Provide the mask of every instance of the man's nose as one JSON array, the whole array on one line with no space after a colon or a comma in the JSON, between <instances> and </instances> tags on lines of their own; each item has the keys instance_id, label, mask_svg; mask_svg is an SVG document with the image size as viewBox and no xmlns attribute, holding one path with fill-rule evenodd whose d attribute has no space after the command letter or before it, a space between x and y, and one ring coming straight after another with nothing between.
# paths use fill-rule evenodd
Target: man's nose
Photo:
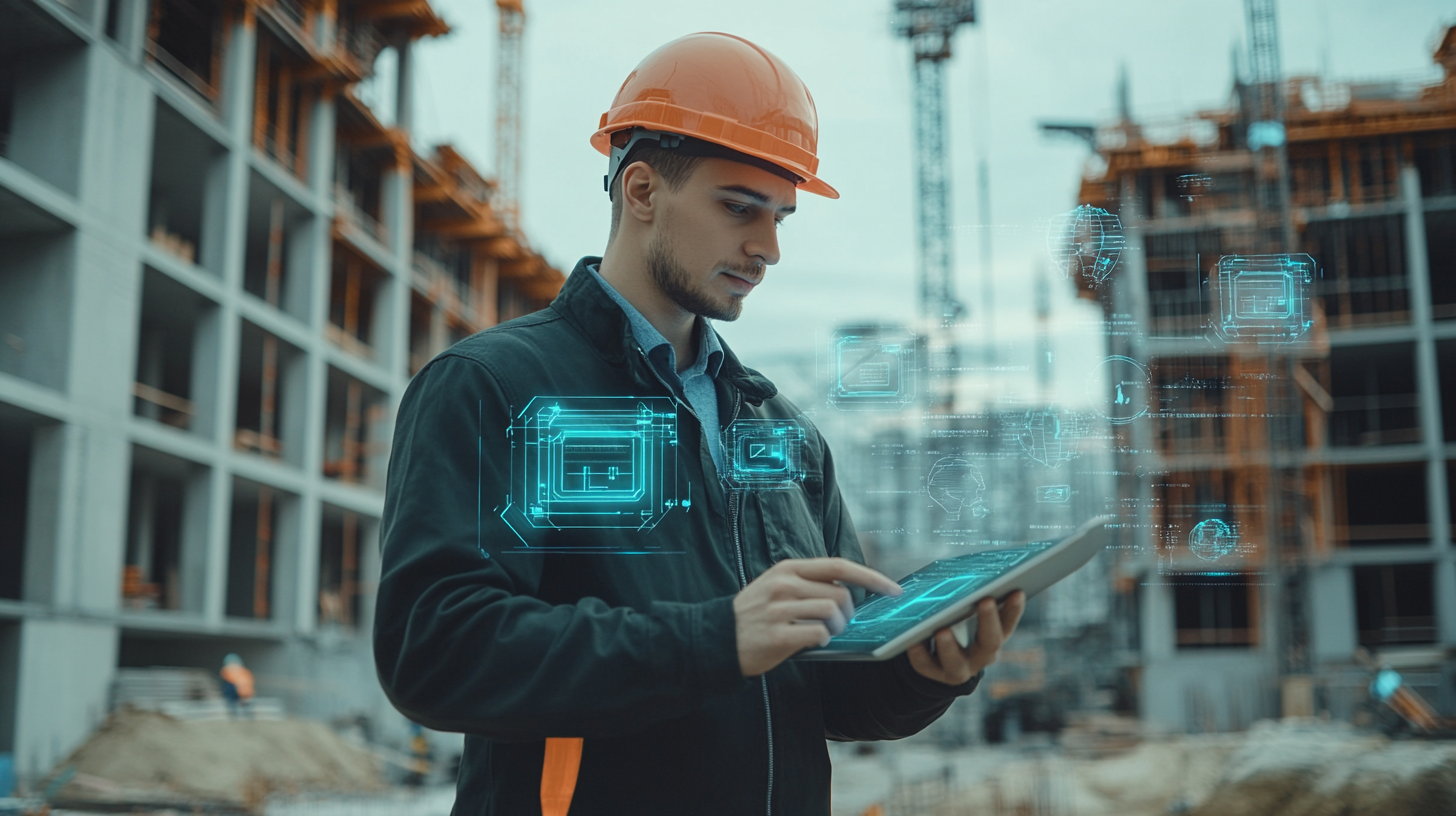
<instances>
[{"instance_id":1,"label":"man's nose","mask_svg":"<svg viewBox=\"0 0 1456 816\"><path fill-rule=\"evenodd\" d=\"M766 266L778 263L780 256L776 226L771 219L767 228L757 228L751 239L746 243L744 250L749 256L758 258Z\"/></svg>"}]
</instances>

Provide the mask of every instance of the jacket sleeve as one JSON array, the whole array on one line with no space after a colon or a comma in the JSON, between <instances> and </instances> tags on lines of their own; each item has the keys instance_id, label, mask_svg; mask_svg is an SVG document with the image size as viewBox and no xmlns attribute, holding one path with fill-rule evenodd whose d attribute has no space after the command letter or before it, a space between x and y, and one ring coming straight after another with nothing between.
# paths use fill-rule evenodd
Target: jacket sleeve
<instances>
[{"instance_id":1,"label":"jacket sleeve","mask_svg":"<svg viewBox=\"0 0 1456 816\"><path fill-rule=\"evenodd\" d=\"M411 719L435 730L473 733L503 740L531 740L557 736L593 737L626 733L689 711L710 695L731 691L744 681L738 664L731 596L700 603L656 602L646 611L612 607L591 596L572 604L554 605L537 598L544 560L583 556L504 552L520 542L499 517L510 479L509 402L498 378L479 360L446 354L425 367L410 384L400 406L388 473L382 527L382 563L374 623L374 654L379 681L394 706Z\"/></svg>"},{"instance_id":2,"label":"jacket sleeve","mask_svg":"<svg viewBox=\"0 0 1456 816\"><path fill-rule=\"evenodd\" d=\"M898 739L918 733L941 716L956 698L972 693L981 679L981 673L960 686L951 686L920 675L910 663L906 653L889 660L878 662L817 662L826 738L840 741ZM829 554L865 563L853 524L838 487L831 455L826 444L823 448L824 538Z\"/></svg>"}]
</instances>

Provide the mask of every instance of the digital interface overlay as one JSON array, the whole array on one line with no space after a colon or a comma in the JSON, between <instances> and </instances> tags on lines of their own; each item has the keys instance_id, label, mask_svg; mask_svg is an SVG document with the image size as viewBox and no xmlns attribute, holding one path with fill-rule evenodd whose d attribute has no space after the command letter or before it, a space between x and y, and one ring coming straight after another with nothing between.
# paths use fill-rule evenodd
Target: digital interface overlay
<instances>
[{"instance_id":1,"label":"digital interface overlay","mask_svg":"<svg viewBox=\"0 0 1456 816\"><path fill-rule=\"evenodd\" d=\"M1017 547L972 553L952 558L937 560L903 579L900 583L904 591L900 597L876 596L858 608L843 632L831 638L825 649L859 651L887 642L921 621L950 607L1033 556L1055 546L1056 541L1040 541Z\"/></svg>"},{"instance_id":2,"label":"digital interface overlay","mask_svg":"<svg viewBox=\"0 0 1456 816\"><path fill-rule=\"evenodd\" d=\"M793 419L739 418L723 431L723 448L727 465L720 477L729 489L739 490L788 488L804 480L803 450L806 429Z\"/></svg>"},{"instance_id":3,"label":"digital interface overlay","mask_svg":"<svg viewBox=\"0 0 1456 816\"><path fill-rule=\"evenodd\" d=\"M501 516L527 549L602 551L600 547L585 547L582 542L596 539L583 536L557 537L541 535L535 531L606 528L652 530L671 509L690 507L690 498L677 496L678 417L673 401L665 397L553 397L533 399L517 416L508 430L511 450L511 491ZM645 539L641 549L653 549Z\"/></svg>"}]
</instances>

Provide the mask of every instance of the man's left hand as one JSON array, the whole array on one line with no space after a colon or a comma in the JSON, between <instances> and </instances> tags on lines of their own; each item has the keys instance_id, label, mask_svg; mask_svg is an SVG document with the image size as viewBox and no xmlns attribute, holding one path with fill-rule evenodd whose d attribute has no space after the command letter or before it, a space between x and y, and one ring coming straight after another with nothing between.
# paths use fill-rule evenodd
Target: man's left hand
<instances>
[{"instance_id":1,"label":"man's left hand","mask_svg":"<svg viewBox=\"0 0 1456 816\"><path fill-rule=\"evenodd\" d=\"M968 647L962 648L950 627L939 629L934 636L935 650L933 654L924 642L911 647L908 652L912 667L922 676L950 685L962 685L995 661L1000 648L1012 634L1024 611L1026 600L1025 592L1016 591L999 608L993 598L983 599L977 606L977 629L975 638Z\"/></svg>"}]
</instances>

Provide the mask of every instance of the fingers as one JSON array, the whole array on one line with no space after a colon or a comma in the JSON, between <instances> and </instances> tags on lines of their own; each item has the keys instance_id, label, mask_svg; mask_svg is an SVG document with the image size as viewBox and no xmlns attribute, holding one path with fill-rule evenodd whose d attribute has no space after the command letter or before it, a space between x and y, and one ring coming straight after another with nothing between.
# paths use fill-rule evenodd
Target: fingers
<instances>
[{"instance_id":1,"label":"fingers","mask_svg":"<svg viewBox=\"0 0 1456 816\"><path fill-rule=\"evenodd\" d=\"M1000 619L1003 643L1012 636L1025 610L1026 604L1026 594L1019 590L1010 596L1000 610Z\"/></svg>"},{"instance_id":2,"label":"fingers","mask_svg":"<svg viewBox=\"0 0 1456 816\"><path fill-rule=\"evenodd\" d=\"M781 622L808 621L821 622L832 635L841 634L847 623L847 618L838 604L828 598L819 598L785 602L776 605L774 611Z\"/></svg>"},{"instance_id":3,"label":"fingers","mask_svg":"<svg viewBox=\"0 0 1456 816\"><path fill-rule=\"evenodd\" d=\"M904 592L897 583L875 570L844 558L832 557L830 558L790 559L778 563L801 577L814 581L825 583L841 581L863 587L878 594L896 597Z\"/></svg>"},{"instance_id":4,"label":"fingers","mask_svg":"<svg viewBox=\"0 0 1456 816\"><path fill-rule=\"evenodd\" d=\"M995 600L991 598L985 598L977 604L977 635L972 647L993 653L1000 648L1004 635Z\"/></svg>"},{"instance_id":5,"label":"fingers","mask_svg":"<svg viewBox=\"0 0 1456 816\"><path fill-rule=\"evenodd\" d=\"M908 648L907 653L912 666L920 675L935 679L940 679L942 669L934 654L933 656L924 643L918 643Z\"/></svg>"},{"instance_id":6,"label":"fingers","mask_svg":"<svg viewBox=\"0 0 1456 816\"><path fill-rule=\"evenodd\" d=\"M791 574L775 585L774 599L780 601L819 598L830 599L838 605L846 620L854 615L854 606L848 589L841 585L833 583L823 583L802 578L795 574Z\"/></svg>"}]
</instances>

